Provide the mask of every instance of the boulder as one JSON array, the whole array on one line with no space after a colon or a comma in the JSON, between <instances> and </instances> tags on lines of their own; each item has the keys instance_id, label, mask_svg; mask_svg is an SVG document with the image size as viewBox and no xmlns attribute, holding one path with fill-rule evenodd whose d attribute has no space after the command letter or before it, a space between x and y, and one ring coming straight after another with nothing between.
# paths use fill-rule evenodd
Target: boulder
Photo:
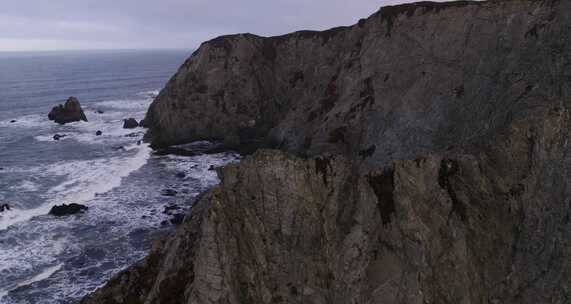
<instances>
[{"instance_id":1,"label":"boulder","mask_svg":"<svg viewBox=\"0 0 571 304\"><path fill-rule=\"evenodd\" d=\"M139 122L139 126L143 128L147 128L149 127L147 123L146 123L144 119Z\"/></svg>"},{"instance_id":2,"label":"boulder","mask_svg":"<svg viewBox=\"0 0 571 304\"><path fill-rule=\"evenodd\" d=\"M0 205L0 213L7 211L9 211L11 209L9 205L7 204L4 204Z\"/></svg>"},{"instance_id":3,"label":"boulder","mask_svg":"<svg viewBox=\"0 0 571 304\"><path fill-rule=\"evenodd\" d=\"M83 213L88 210L88 207L83 205L73 203L68 205L65 204L57 206L52 207L52 208L49 213L50 215L59 216L64 216L76 214L81 213Z\"/></svg>"},{"instance_id":4,"label":"boulder","mask_svg":"<svg viewBox=\"0 0 571 304\"><path fill-rule=\"evenodd\" d=\"M138 127L139 125L139 124L136 119L133 118L123 119L124 123L123 128L126 129L133 129Z\"/></svg>"},{"instance_id":5,"label":"boulder","mask_svg":"<svg viewBox=\"0 0 571 304\"><path fill-rule=\"evenodd\" d=\"M100 114L104 114L104 111L100 110L97 110L96 113Z\"/></svg>"},{"instance_id":6,"label":"boulder","mask_svg":"<svg viewBox=\"0 0 571 304\"><path fill-rule=\"evenodd\" d=\"M63 124L79 121L88 121L84 113L78 100L74 97L70 97L65 103L64 105L61 104L52 108L52 109L48 115L49 120L55 121L56 123Z\"/></svg>"},{"instance_id":7,"label":"boulder","mask_svg":"<svg viewBox=\"0 0 571 304\"><path fill-rule=\"evenodd\" d=\"M16 120L11 120L10 123L16 123L18 121Z\"/></svg>"},{"instance_id":8,"label":"boulder","mask_svg":"<svg viewBox=\"0 0 571 304\"><path fill-rule=\"evenodd\" d=\"M102 135L102 131L98 130L97 132L96 130L96 136L101 136Z\"/></svg>"},{"instance_id":9,"label":"boulder","mask_svg":"<svg viewBox=\"0 0 571 304\"><path fill-rule=\"evenodd\" d=\"M67 136L68 135L62 134L64 135L56 134L53 136L53 139L57 141Z\"/></svg>"}]
</instances>

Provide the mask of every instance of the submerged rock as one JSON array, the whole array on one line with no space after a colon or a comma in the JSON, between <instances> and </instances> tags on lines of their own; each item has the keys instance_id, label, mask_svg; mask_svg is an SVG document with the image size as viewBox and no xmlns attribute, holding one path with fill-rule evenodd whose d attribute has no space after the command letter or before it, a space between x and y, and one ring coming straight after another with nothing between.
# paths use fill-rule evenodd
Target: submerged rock
<instances>
[{"instance_id":1,"label":"submerged rock","mask_svg":"<svg viewBox=\"0 0 571 304\"><path fill-rule=\"evenodd\" d=\"M161 195L166 196L173 197L177 195L179 193L175 190L171 189L164 189L161 193Z\"/></svg>"},{"instance_id":2,"label":"submerged rock","mask_svg":"<svg viewBox=\"0 0 571 304\"><path fill-rule=\"evenodd\" d=\"M123 129L133 129L138 127L139 125L137 121L133 118L127 118L129 119L124 119Z\"/></svg>"},{"instance_id":3,"label":"submerged rock","mask_svg":"<svg viewBox=\"0 0 571 304\"><path fill-rule=\"evenodd\" d=\"M68 135L62 134L63 135L57 134L56 133L53 137L54 140L57 141L61 139L66 137Z\"/></svg>"},{"instance_id":4,"label":"submerged rock","mask_svg":"<svg viewBox=\"0 0 571 304\"><path fill-rule=\"evenodd\" d=\"M100 130L96 131L96 136L101 136L103 134L102 131L98 131Z\"/></svg>"},{"instance_id":5,"label":"submerged rock","mask_svg":"<svg viewBox=\"0 0 571 304\"><path fill-rule=\"evenodd\" d=\"M62 124L79 121L88 121L84 113L78 100L74 97L70 97L64 105L60 105L53 108L48 115L49 120L53 120L57 123Z\"/></svg>"},{"instance_id":6,"label":"submerged rock","mask_svg":"<svg viewBox=\"0 0 571 304\"><path fill-rule=\"evenodd\" d=\"M18 121L16 120L11 120L10 123L16 123Z\"/></svg>"},{"instance_id":7,"label":"submerged rock","mask_svg":"<svg viewBox=\"0 0 571 304\"><path fill-rule=\"evenodd\" d=\"M0 213L11 210L10 206L7 204L4 204L0 205Z\"/></svg>"},{"instance_id":8,"label":"submerged rock","mask_svg":"<svg viewBox=\"0 0 571 304\"><path fill-rule=\"evenodd\" d=\"M88 210L88 207L83 205L73 203L68 205L65 204L57 206L52 207L49 213L50 215L59 216L64 216L76 214L81 213L83 213Z\"/></svg>"}]
</instances>

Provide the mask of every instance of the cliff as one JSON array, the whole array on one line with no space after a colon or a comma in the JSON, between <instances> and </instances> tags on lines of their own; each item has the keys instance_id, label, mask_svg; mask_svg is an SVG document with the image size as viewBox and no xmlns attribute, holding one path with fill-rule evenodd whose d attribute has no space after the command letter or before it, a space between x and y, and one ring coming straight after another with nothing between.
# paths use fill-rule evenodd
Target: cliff
<instances>
[{"instance_id":1,"label":"cliff","mask_svg":"<svg viewBox=\"0 0 571 304\"><path fill-rule=\"evenodd\" d=\"M435 3L425 2L385 8L354 26L321 32L300 32L278 37L264 38L248 34L222 37L204 43L178 71L150 107L145 120L150 126L148 137L156 148L201 139L221 139L229 146L269 147L279 150L261 150L239 163L219 170L221 184L199 198L179 229L156 244L148 258L121 273L81 303L524 303L569 303L571 299L571 200L570 109L571 61L571 2L514 0L508 1Z\"/></svg>"}]
</instances>

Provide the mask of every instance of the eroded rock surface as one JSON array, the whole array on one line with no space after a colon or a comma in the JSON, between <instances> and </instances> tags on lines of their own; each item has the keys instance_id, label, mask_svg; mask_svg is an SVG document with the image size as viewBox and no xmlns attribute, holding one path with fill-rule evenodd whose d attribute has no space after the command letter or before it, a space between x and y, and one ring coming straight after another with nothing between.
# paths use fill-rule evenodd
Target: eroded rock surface
<instances>
[{"instance_id":1,"label":"eroded rock surface","mask_svg":"<svg viewBox=\"0 0 571 304\"><path fill-rule=\"evenodd\" d=\"M236 144L280 149L259 151L238 164L218 169L222 183L200 197L177 231L157 243L146 259L122 272L82 303L451 303L569 303L571 299L571 195L570 114L571 40L571 2L514 0L482 2L422 3L388 7L350 27L320 32L301 32L279 37L264 38L252 35L225 36L205 43L180 69L150 107L145 122L151 127L147 136L156 148L202 139L215 139Z\"/></svg>"},{"instance_id":2,"label":"eroded rock surface","mask_svg":"<svg viewBox=\"0 0 571 304\"><path fill-rule=\"evenodd\" d=\"M568 259L571 248L570 201L569 197L571 160L568 145L571 118L568 108L547 110L532 118L515 122L471 153L428 154L412 160L400 160L362 174L356 170L355 163L341 156L303 159L284 152L272 150L259 151L239 164L220 169L222 184L200 198L179 230L157 244L147 259L123 272L83 303L567 303L570 295L571 266Z\"/></svg>"}]
</instances>

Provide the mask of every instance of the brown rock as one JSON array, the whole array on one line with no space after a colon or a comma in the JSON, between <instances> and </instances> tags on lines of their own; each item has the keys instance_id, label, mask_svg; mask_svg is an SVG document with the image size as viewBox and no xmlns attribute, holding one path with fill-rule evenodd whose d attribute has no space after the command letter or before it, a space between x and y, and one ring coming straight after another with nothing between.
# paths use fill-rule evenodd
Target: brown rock
<instances>
[{"instance_id":1,"label":"brown rock","mask_svg":"<svg viewBox=\"0 0 571 304\"><path fill-rule=\"evenodd\" d=\"M88 121L84 113L78 100L74 97L70 97L64 105L60 105L53 108L48 115L49 120L53 120L57 123L62 124L79 121Z\"/></svg>"}]
</instances>

